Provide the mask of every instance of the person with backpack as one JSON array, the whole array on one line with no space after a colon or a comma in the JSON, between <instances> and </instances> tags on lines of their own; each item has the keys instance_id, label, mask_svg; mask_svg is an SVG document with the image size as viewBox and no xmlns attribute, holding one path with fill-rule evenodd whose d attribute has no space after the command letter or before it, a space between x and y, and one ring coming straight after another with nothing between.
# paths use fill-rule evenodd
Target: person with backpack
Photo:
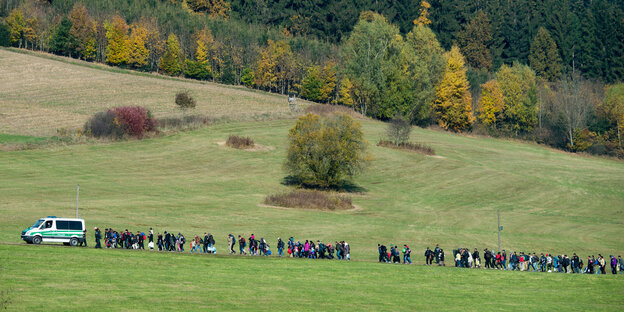
<instances>
[{"instance_id":1,"label":"person with backpack","mask_svg":"<svg viewBox=\"0 0 624 312\"><path fill-rule=\"evenodd\" d=\"M240 253L238 254L242 255L246 254L245 250L246 244L245 238L243 236L239 235L238 234L239 251Z\"/></svg>"},{"instance_id":2,"label":"person with backpack","mask_svg":"<svg viewBox=\"0 0 624 312\"><path fill-rule=\"evenodd\" d=\"M475 248L472 254L474 266L476 268L481 268L481 261L479 251Z\"/></svg>"},{"instance_id":3,"label":"person with backpack","mask_svg":"<svg viewBox=\"0 0 624 312\"><path fill-rule=\"evenodd\" d=\"M284 243L281 239L281 237L278 237L277 247L278 249L278 257L282 257L283 255Z\"/></svg>"}]
</instances>

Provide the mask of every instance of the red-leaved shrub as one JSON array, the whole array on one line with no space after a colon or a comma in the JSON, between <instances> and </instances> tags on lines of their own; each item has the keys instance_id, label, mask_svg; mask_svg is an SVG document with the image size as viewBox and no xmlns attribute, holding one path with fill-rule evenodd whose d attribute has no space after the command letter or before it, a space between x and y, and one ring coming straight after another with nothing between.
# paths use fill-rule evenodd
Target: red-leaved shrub
<instances>
[{"instance_id":1,"label":"red-leaved shrub","mask_svg":"<svg viewBox=\"0 0 624 312\"><path fill-rule=\"evenodd\" d=\"M121 123L125 125L126 133L131 136L137 136L140 140L143 136L144 132L153 131L155 128L155 122L150 113L144 107L138 106L131 106L129 107L119 107L111 109L111 110L117 117Z\"/></svg>"}]
</instances>

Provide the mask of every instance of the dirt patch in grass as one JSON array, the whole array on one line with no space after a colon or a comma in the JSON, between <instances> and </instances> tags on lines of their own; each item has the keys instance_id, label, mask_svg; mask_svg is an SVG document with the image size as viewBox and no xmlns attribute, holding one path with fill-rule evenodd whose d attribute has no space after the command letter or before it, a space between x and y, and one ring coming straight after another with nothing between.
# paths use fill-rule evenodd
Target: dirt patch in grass
<instances>
[{"instance_id":1,"label":"dirt patch in grass","mask_svg":"<svg viewBox=\"0 0 624 312\"><path fill-rule=\"evenodd\" d=\"M264 202L267 205L289 208L316 209L317 210L343 210L354 209L350 196L340 195L314 190L295 190L290 192L267 196Z\"/></svg>"},{"instance_id":2,"label":"dirt patch in grass","mask_svg":"<svg viewBox=\"0 0 624 312\"><path fill-rule=\"evenodd\" d=\"M405 143L398 144L398 145L386 140L382 140L377 143L377 146L403 150L406 150L420 153L431 156L435 155L434 149L429 146L421 144L409 142Z\"/></svg>"}]
</instances>

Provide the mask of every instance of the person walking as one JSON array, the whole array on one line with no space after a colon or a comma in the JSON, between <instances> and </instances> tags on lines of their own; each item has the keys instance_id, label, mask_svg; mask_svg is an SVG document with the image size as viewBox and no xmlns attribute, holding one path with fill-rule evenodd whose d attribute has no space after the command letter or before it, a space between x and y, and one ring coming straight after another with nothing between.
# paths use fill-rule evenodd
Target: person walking
<instances>
[{"instance_id":1,"label":"person walking","mask_svg":"<svg viewBox=\"0 0 624 312\"><path fill-rule=\"evenodd\" d=\"M153 230L150 226L150 230L148 236L148 246L150 250L154 250L154 237Z\"/></svg>"},{"instance_id":2,"label":"person walking","mask_svg":"<svg viewBox=\"0 0 624 312\"><path fill-rule=\"evenodd\" d=\"M137 231L138 241L138 249L143 249L144 251L144 244L145 236L143 232Z\"/></svg>"},{"instance_id":3,"label":"person walking","mask_svg":"<svg viewBox=\"0 0 624 312\"><path fill-rule=\"evenodd\" d=\"M424 255L425 256L426 264L427 265L431 265L432 263L433 256L433 252L431 251L429 247L427 247L427 248Z\"/></svg>"},{"instance_id":4,"label":"person walking","mask_svg":"<svg viewBox=\"0 0 624 312\"><path fill-rule=\"evenodd\" d=\"M440 249L439 258L439 264L437 265L441 266L445 266L445 254L443 249Z\"/></svg>"},{"instance_id":5,"label":"person walking","mask_svg":"<svg viewBox=\"0 0 624 312\"><path fill-rule=\"evenodd\" d=\"M164 247L163 235L160 233L158 233L157 236L157 241L158 249L159 251L163 251Z\"/></svg>"},{"instance_id":6,"label":"person walking","mask_svg":"<svg viewBox=\"0 0 624 312\"><path fill-rule=\"evenodd\" d=\"M403 264L412 264L411 259L411 251L408 245L404 245L403 252Z\"/></svg>"},{"instance_id":7,"label":"person walking","mask_svg":"<svg viewBox=\"0 0 624 312\"><path fill-rule=\"evenodd\" d=\"M282 257L283 255L283 250L285 245L283 241L282 241L280 237L278 237L277 247L278 249L278 257ZM321 245L320 243L319 245Z\"/></svg>"},{"instance_id":8,"label":"person walking","mask_svg":"<svg viewBox=\"0 0 624 312\"><path fill-rule=\"evenodd\" d=\"M97 249L101 249L100 241L102 237L101 234L101 233L98 227L95 227L94 230L96 244L95 247Z\"/></svg>"},{"instance_id":9,"label":"person walking","mask_svg":"<svg viewBox=\"0 0 624 312\"><path fill-rule=\"evenodd\" d=\"M618 262L615 256L611 255L610 258L611 261L610 261L612 272L613 275L617 274L617 268Z\"/></svg>"},{"instance_id":10,"label":"person walking","mask_svg":"<svg viewBox=\"0 0 624 312\"><path fill-rule=\"evenodd\" d=\"M86 230L87 229L83 230L82 240L80 240L80 246L82 247L84 243L84 247L87 247L87 241Z\"/></svg>"},{"instance_id":11,"label":"person walking","mask_svg":"<svg viewBox=\"0 0 624 312\"><path fill-rule=\"evenodd\" d=\"M239 250L239 254L242 255L246 254L245 250L246 244L245 238L243 236L239 235L238 236Z\"/></svg>"}]
</instances>

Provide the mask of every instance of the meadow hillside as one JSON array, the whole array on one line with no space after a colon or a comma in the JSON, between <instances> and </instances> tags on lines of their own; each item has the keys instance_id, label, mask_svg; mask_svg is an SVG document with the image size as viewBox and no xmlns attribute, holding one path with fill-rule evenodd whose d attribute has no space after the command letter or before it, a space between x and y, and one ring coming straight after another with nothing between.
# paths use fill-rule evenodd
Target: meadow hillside
<instances>
[{"instance_id":1,"label":"meadow hillside","mask_svg":"<svg viewBox=\"0 0 624 312\"><path fill-rule=\"evenodd\" d=\"M286 98L245 89L137 74L0 49L0 140L33 143L63 127L78 128L92 113L111 106L144 105L153 110L156 116L179 116L172 103L175 91L186 88L197 94L199 113L231 119L191 131L165 134L147 139L65 145L52 144L33 149L0 152L0 306L18 310L188 310L192 309L251 310L421 310L425 309L456 310L459 304L469 310L618 310L622 305L622 276L544 274L376 264L377 243L410 244L416 264L423 264L423 250L438 243L448 252L457 247L497 248L496 209L502 210L502 247L510 251L590 254L624 254L621 232L624 227L624 162L609 159L576 155L518 141L460 135L414 127L410 141L430 145L437 154L433 156L375 146L385 135L386 123L360 118L373 160L344 195L353 197L355 210L321 211L264 206L265 196L290 191L283 168L288 130L295 124L295 117L286 112ZM187 238L210 231L215 237L219 256L84 249L56 246L32 246L20 241L20 232L41 216L74 216L76 183L80 185L80 215L87 221L89 245L93 246L93 227L148 231L184 233ZM277 238L293 236L298 240L347 241L351 246L352 263L223 256L228 233L265 237L274 250ZM260 146L253 151L237 150L222 146L229 135L249 136ZM254 121L254 116L277 113L277 117Z\"/></svg>"},{"instance_id":2,"label":"meadow hillside","mask_svg":"<svg viewBox=\"0 0 624 312\"><path fill-rule=\"evenodd\" d=\"M410 244L418 260L425 247L439 243L448 251L459 246L497 248L496 210L501 209L503 227L502 244L506 250L588 254L599 253L624 252L624 243L619 236L623 225L624 164L618 161L573 155L529 144L486 138L477 138L421 129L414 129L411 140L432 146L438 154L434 157L370 145L370 151L374 159L365 173L357 178L352 195L356 210L335 212L277 208L262 205L267 195L288 191L290 187L284 185L285 137L294 120L277 120L218 124L197 130L148 140L50 147L41 149L0 153L0 215L0 236L5 241L18 242L20 231L40 217L48 215L69 216L74 215L76 183L81 185L80 214L91 228L95 226L146 231L151 226L159 233L165 230L184 233L187 237L207 231L214 234L222 251L228 233L263 236L274 246L277 237L298 239L345 240L351 244L353 259L376 259L376 243ZM249 136L264 148L255 152L231 149L220 145L231 134ZM366 140L373 142L384 136L385 124L376 121L362 120Z\"/></svg>"},{"instance_id":3,"label":"meadow hillside","mask_svg":"<svg viewBox=\"0 0 624 312\"><path fill-rule=\"evenodd\" d=\"M132 71L47 54L14 49L0 48L0 133L16 135L43 136L51 136L56 134L57 129L64 128L73 130L82 128L87 119L96 112L112 107L136 105L144 106L158 117L169 117L181 115L174 102L175 93L185 88L197 99L197 108L194 112L215 118L244 119L274 117L288 114L287 97L264 92L259 92L246 88L176 78Z\"/></svg>"}]
</instances>

